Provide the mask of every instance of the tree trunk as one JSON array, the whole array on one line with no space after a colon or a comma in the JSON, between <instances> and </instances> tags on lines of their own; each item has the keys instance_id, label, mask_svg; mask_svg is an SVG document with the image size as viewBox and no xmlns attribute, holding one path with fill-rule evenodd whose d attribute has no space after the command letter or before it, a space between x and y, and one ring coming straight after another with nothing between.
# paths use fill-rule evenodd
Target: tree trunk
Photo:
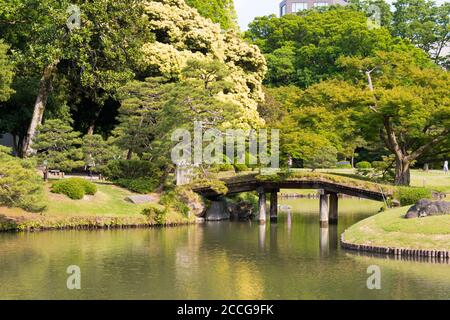
<instances>
[{"instance_id":1,"label":"tree trunk","mask_svg":"<svg viewBox=\"0 0 450 320\"><path fill-rule=\"evenodd\" d=\"M95 124L91 124L88 129L87 134L88 135L93 135L94 133L95 128Z\"/></svg>"},{"instance_id":2,"label":"tree trunk","mask_svg":"<svg viewBox=\"0 0 450 320\"><path fill-rule=\"evenodd\" d=\"M42 122L43 116L50 92L51 94L52 87L52 77L55 69L60 60L55 60L54 62L44 68L43 74L40 81L39 91L36 99L34 107L33 114L22 148L22 153L25 158L33 152L31 147L32 141L36 133L36 129Z\"/></svg>"},{"instance_id":3,"label":"tree trunk","mask_svg":"<svg viewBox=\"0 0 450 320\"><path fill-rule=\"evenodd\" d=\"M13 144L13 152L14 156L19 156L19 152L18 147L17 137L15 133L12 134Z\"/></svg>"},{"instance_id":4,"label":"tree trunk","mask_svg":"<svg viewBox=\"0 0 450 320\"><path fill-rule=\"evenodd\" d=\"M133 155L132 149L129 149L127 155L126 159L129 160L133 159L132 158L132 153Z\"/></svg>"},{"instance_id":5,"label":"tree trunk","mask_svg":"<svg viewBox=\"0 0 450 320\"><path fill-rule=\"evenodd\" d=\"M404 157L402 159L396 158L395 179L395 184L398 185L402 185L409 186L410 184L410 164L409 160Z\"/></svg>"}]
</instances>

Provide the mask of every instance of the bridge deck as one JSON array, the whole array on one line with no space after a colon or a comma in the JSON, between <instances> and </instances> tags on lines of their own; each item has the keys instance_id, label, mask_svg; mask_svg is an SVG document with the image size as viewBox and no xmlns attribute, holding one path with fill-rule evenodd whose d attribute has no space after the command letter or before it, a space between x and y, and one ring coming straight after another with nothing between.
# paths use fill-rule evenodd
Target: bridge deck
<instances>
[{"instance_id":1,"label":"bridge deck","mask_svg":"<svg viewBox=\"0 0 450 320\"><path fill-rule=\"evenodd\" d=\"M224 179L222 180L228 188L227 194L234 194L244 192L254 191L260 188L264 188L265 191L269 192L273 190L286 189L321 189L331 193L339 193L357 197L380 201L384 201L384 199L392 195L391 190L387 190L379 185L371 183L371 188L366 188L359 186L331 181L323 181L323 179L299 178L291 179L287 179L280 181L271 181L269 180L263 181L256 179L255 175L250 175L247 177L240 177L236 180L232 179ZM206 197L215 197L219 195L210 187L196 187L192 190ZM377 186L379 190L377 191Z\"/></svg>"}]
</instances>

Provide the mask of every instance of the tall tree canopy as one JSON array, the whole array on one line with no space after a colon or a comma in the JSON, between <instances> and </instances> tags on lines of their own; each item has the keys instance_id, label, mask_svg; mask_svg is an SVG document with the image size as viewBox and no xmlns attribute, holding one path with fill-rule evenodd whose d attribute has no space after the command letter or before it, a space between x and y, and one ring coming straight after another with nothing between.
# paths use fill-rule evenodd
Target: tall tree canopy
<instances>
[{"instance_id":1,"label":"tall tree canopy","mask_svg":"<svg viewBox=\"0 0 450 320\"><path fill-rule=\"evenodd\" d=\"M203 17L210 18L214 23L219 23L224 30L230 30L228 29L238 30L237 17L236 11L234 5L234 0L186 0L186 3L192 7L196 8Z\"/></svg>"},{"instance_id":2,"label":"tall tree canopy","mask_svg":"<svg viewBox=\"0 0 450 320\"><path fill-rule=\"evenodd\" d=\"M230 90L224 90L221 94L222 100L239 105L242 117L235 121L245 126L258 126L263 123L257 112L257 104L264 99L261 83L266 71L265 60L256 46L247 44L232 30L224 32L219 25L202 16L182 0L159 0L151 1L129 0L122 1L108 0L89 1L26 0L2 2L0 13L0 38L4 38L11 46L17 66L17 75L13 84L16 93L3 108L0 118L12 120L11 125L0 126L0 130L17 133L20 138L15 149L22 149L25 155L31 152L31 141L43 119L55 117L74 120L73 125L76 130L89 133L97 132L107 135L114 125L119 106L117 90L131 80L141 81L148 77L163 77L169 82L181 81L181 71L189 59L195 58L207 61L217 60L224 63L229 72L229 81L235 84Z\"/></svg>"},{"instance_id":3,"label":"tall tree canopy","mask_svg":"<svg viewBox=\"0 0 450 320\"><path fill-rule=\"evenodd\" d=\"M8 100L13 91L11 87L12 80L14 75L12 62L10 58L7 53L9 47L0 40L0 102Z\"/></svg>"},{"instance_id":4,"label":"tall tree canopy","mask_svg":"<svg viewBox=\"0 0 450 320\"><path fill-rule=\"evenodd\" d=\"M429 59L434 44L423 46L413 40L420 40L419 31L425 31L423 27L419 28L420 15L411 8L407 9L410 2L399 1L397 5L403 10L410 11L403 25L412 37L399 33L403 38L392 36L391 31L399 27L399 11L396 16L390 14L375 28L367 22L371 5L380 5L381 11L389 11L384 1L371 1L353 1L350 7L333 7L323 10L309 10L277 18L273 16L257 18L251 25L246 35L249 40L259 45L267 58L269 71L265 81L275 101L284 105L279 109L288 114L280 119L267 111L267 107L262 104L260 109L272 125L279 125L282 130L282 152L304 161L304 165L312 167L320 159L328 160L353 157L356 149L370 145L395 158L396 175L394 180L398 184L410 184L409 169L416 161L430 159L435 151L442 156L448 153L449 140L448 74ZM434 14L426 13L429 31L435 34L440 20ZM437 10L433 4L428 4L433 10Z\"/></svg>"},{"instance_id":5,"label":"tall tree canopy","mask_svg":"<svg viewBox=\"0 0 450 320\"><path fill-rule=\"evenodd\" d=\"M450 75L448 71L443 70L432 63L420 63L415 57L403 52L380 52L374 57L365 59L350 57L341 59L340 63L347 68L353 77L356 87L369 95L366 104L354 102L355 106L361 106L361 116L358 121L364 129L362 133L369 139L381 139L385 146L395 157L395 165L396 171L395 180L396 184L409 185L410 181L410 168L414 163L432 149L438 149L450 142Z\"/></svg>"},{"instance_id":6,"label":"tall tree canopy","mask_svg":"<svg viewBox=\"0 0 450 320\"><path fill-rule=\"evenodd\" d=\"M394 35L410 40L414 44L428 53L436 62L440 63L445 60L445 48L450 45L450 3L446 2L441 5L437 5L434 1L424 0L398 0L392 4L395 9L393 14L392 31Z\"/></svg>"},{"instance_id":7,"label":"tall tree canopy","mask_svg":"<svg viewBox=\"0 0 450 320\"><path fill-rule=\"evenodd\" d=\"M134 76L133 67L138 52L147 34L142 32L143 11L141 2L136 0L117 1L105 0L91 2L79 1L64 1L48 0L44 1L27 0L8 2L0 13L0 33L11 45L16 55L18 67L18 78L40 78L31 119L23 145L24 155L31 151L31 141L36 132L36 128L42 121L47 104L53 93L58 96L63 89L60 85L65 82L70 84L70 93L66 92L64 99L74 102L87 99L92 103L84 103L84 107L91 116L92 126L105 100L112 95L117 87L122 85Z\"/></svg>"},{"instance_id":8,"label":"tall tree canopy","mask_svg":"<svg viewBox=\"0 0 450 320\"><path fill-rule=\"evenodd\" d=\"M309 10L295 14L286 15L280 18L273 15L257 18L249 25L249 29L246 33L246 38L260 47L267 59L269 71L265 81L267 85L276 86L294 84L303 88L307 87L312 84L338 75L342 71L336 63L338 57L350 55L365 57L372 56L377 50L393 50L400 47L405 46L400 39L391 37L389 30L385 28L368 28L366 13L356 11L349 7L337 7L325 11Z\"/></svg>"},{"instance_id":9,"label":"tall tree canopy","mask_svg":"<svg viewBox=\"0 0 450 320\"><path fill-rule=\"evenodd\" d=\"M233 31L222 32L218 25L205 18L200 16L196 10L191 8L182 0L149 1L145 8L148 19L148 28L155 36L155 41L144 44L142 48L141 70L144 75L164 77L173 83L183 78L182 72L188 61L193 59L206 62L215 61L225 64L228 74L226 81L233 83L232 87L220 93L221 99L239 106L240 115L235 120L233 124L246 127L256 127L264 124L257 112L257 104L264 99L262 84L266 71L266 62L259 49L254 45L250 45L244 41Z\"/></svg>"}]
</instances>

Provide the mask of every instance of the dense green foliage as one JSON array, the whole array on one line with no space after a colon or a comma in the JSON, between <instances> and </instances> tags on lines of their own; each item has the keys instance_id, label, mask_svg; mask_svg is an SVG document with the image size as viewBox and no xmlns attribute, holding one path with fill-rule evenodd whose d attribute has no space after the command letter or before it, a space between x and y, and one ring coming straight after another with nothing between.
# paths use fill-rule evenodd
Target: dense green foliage
<instances>
[{"instance_id":1,"label":"dense green foliage","mask_svg":"<svg viewBox=\"0 0 450 320\"><path fill-rule=\"evenodd\" d=\"M234 6L234 0L186 0L187 4L197 9L202 16L209 18L214 22L219 23L224 30L232 29L236 30L238 29L237 20L237 15Z\"/></svg>"},{"instance_id":2,"label":"dense green foliage","mask_svg":"<svg viewBox=\"0 0 450 320\"><path fill-rule=\"evenodd\" d=\"M176 189L177 190L171 190L166 192L162 194L160 202L162 204L174 208L177 212L181 213L186 216L189 214L190 210L186 202L184 200L183 202L183 197L181 196L180 191Z\"/></svg>"},{"instance_id":3,"label":"dense green foliage","mask_svg":"<svg viewBox=\"0 0 450 320\"><path fill-rule=\"evenodd\" d=\"M37 174L35 170L35 164L32 162L15 158L10 155L10 150L0 145L0 206L18 207L31 212L42 212L46 207L43 201L43 184L42 180Z\"/></svg>"},{"instance_id":4,"label":"dense green foliage","mask_svg":"<svg viewBox=\"0 0 450 320\"><path fill-rule=\"evenodd\" d=\"M81 178L69 178L67 179L62 179L57 181L52 184L51 191L54 193L63 194L74 200L78 200L82 199L86 195L93 195L97 192L97 188L95 184L85 179Z\"/></svg>"},{"instance_id":5,"label":"dense green foliage","mask_svg":"<svg viewBox=\"0 0 450 320\"><path fill-rule=\"evenodd\" d=\"M131 191L143 194L153 192L160 183L161 171L155 164L149 161L135 160L112 160L103 168L102 172L105 177L117 184Z\"/></svg>"},{"instance_id":6,"label":"dense green foliage","mask_svg":"<svg viewBox=\"0 0 450 320\"><path fill-rule=\"evenodd\" d=\"M395 192L394 194L394 198L400 201L401 206L412 205L414 204L421 199L431 199L432 197L432 192L431 190L426 188L412 187L398 187Z\"/></svg>"},{"instance_id":7,"label":"dense green foliage","mask_svg":"<svg viewBox=\"0 0 450 320\"><path fill-rule=\"evenodd\" d=\"M159 180L154 178L146 178L142 177L140 178L120 178L116 180L113 180L114 183L133 192L144 194L152 192L156 189L159 183Z\"/></svg>"},{"instance_id":8,"label":"dense green foliage","mask_svg":"<svg viewBox=\"0 0 450 320\"><path fill-rule=\"evenodd\" d=\"M269 71L265 81L268 85L275 86L294 84L302 88L307 87L314 83L339 75L341 70L336 61L341 56L356 56L365 57L373 55L377 51L403 47L401 40L392 38L388 30L384 28L368 29L366 14L347 7L341 7L323 12L315 10L302 12L296 15L286 15L280 18L275 16L259 17L249 25L249 29L246 33L246 38L258 45L266 56L268 64Z\"/></svg>"},{"instance_id":9,"label":"dense green foliage","mask_svg":"<svg viewBox=\"0 0 450 320\"><path fill-rule=\"evenodd\" d=\"M52 187L51 191L54 193L63 194L74 200L79 200L83 198L85 194L83 186L78 183L70 181L62 180L53 184Z\"/></svg>"},{"instance_id":10,"label":"dense green foliage","mask_svg":"<svg viewBox=\"0 0 450 320\"><path fill-rule=\"evenodd\" d=\"M178 129L187 129L192 136L195 120L205 129L258 129L264 127L281 129L281 163L284 167L291 158L294 167L317 168L339 167L338 162L378 161L375 168L364 173L367 179L393 179L396 184L409 185L411 166L432 162L439 163L450 155L449 73L436 65L445 65L444 47L449 43L448 4L440 6L424 0L399 0L394 3L395 13L384 0L352 0L350 5L307 10L277 18L273 15L254 19L244 36L238 33L233 0L161 0L89 1L24 0L1 2L0 17L0 133L13 133L14 154L35 157L39 168L68 171L81 169L101 173L110 180L135 192L146 193L165 188L175 169L171 156L173 133ZM208 178L208 172L233 169L238 173L257 166L237 164L234 158L221 165L201 164L194 173ZM379 26L372 21L374 4L381 12ZM80 9L80 25L74 25L78 12L74 4ZM219 150L216 157L224 158ZM216 189L224 191L219 183Z\"/></svg>"},{"instance_id":11,"label":"dense green foliage","mask_svg":"<svg viewBox=\"0 0 450 320\"><path fill-rule=\"evenodd\" d=\"M167 210L163 207L165 206L155 205L150 205L148 206L142 210L141 214L152 220L158 225L162 225L165 223L166 219Z\"/></svg>"},{"instance_id":12,"label":"dense green foliage","mask_svg":"<svg viewBox=\"0 0 450 320\"><path fill-rule=\"evenodd\" d=\"M7 54L8 47L0 38L0 102L8 100L10 96L14 91L11 89L11 85L13 78L14 73L13 70L13 66L10 58Z\"/></svg>"},{"instance_id":13,"label":"dense green foliage","mask_svg":"<svg viewBox=\"0 0 450 320\"><path fill-rule=\"evenodd\" d=\"M143 160L111 160L103 170L102 172L106 178L113 180L122 179L120 178L130 179L146 177L150 177L158 171L158 168L152 162Z\"/></svg>"},{"instance_id":14,"label":"dense green foliage","mask_svg":"<svg viewBox=\"0 0 450 320\"><path fill-rule=\"evenodd\" d=\"M363 161L359 162L355 165L357 169L371 169L372 167L371 163L366 161Z\"/></svg>"},{"instance_id":15,"label":"dense green foliage","mask_svg":"<svg viewBox=\"0 0 450 320\"><path fill-rule=\"evenodd\" d=\"M412 13L412 1L399 1L398 6L402 8L394 15L386 15L378 27L368 27L366 10L373 4L385 11L389 8L381 1L353 1L353 5L345 7L303 11L295 15L287 15L280 18L273 16L256 18L245 35L251 41L260 46L268 61L269 72L265 82L271 87L268 91L271 99L259 108L268 124L282 128L282 141L281 146L285 159L289 155L306 167L334 166L333 162L357 157L359 152L372 155L364 160L379 160L384 156L394 155L394 161L389 164L395 166L395 183L405 185L410 183L410 168L416 161L426 161L448 153L449 140L448 121L450 112L448 72L439 68L428 58L429 50L424 51L411 45L411 38L395 32L401 27L415 34L419 31L418 22L421 16ZM426 20L443 26L448 26L448 22L428 13ZM270 112L270 107L280 110L279 112ZM387 177L388 168L381 174Z\"/></svg>"},{"instance_id":16,"label":"dense green foliage","mask_svg":"<svg viewBox=\"0 0 450 320\"><path fill-rule=\"evenodd\" d=\"M393 3L394 9L391 29L394 35L407 39L429 54L438 63L443 63L449 56L448 51L445 57L446 48L450 43L450 4L448 1L438 6L435 2L427 0L398 0Z\"/></svg>"},{"instance_id":17,"label":"dense green foliage","mask_svg":"<svg viewBox=\"0 0 450 320\"><path fill-rule=\"evenodd\" d=\"M84 166L82 150L79 148L82 143L79 132L74 131L70 124L64 122L58 119L48 120L42 125L38 127L38 132L39 132L33 141L32 148L36 151L38 161L41 166L47 163L47 169L55 169L63 171L70 171L75 168Z\"/></svg>"}]
</instances>

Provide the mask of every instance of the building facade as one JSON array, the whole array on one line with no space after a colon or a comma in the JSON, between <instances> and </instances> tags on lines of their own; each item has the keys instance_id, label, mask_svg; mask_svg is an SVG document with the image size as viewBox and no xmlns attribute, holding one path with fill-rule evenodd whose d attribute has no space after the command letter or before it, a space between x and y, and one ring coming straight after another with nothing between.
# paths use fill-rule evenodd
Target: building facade
<instances>
[{"instance_id":1,"label":"building facade","mask_svg":"<svg viewBox=\"0 0 450 320\"><path fill-rule=\"evenodd\" d=\"M347 5L349 1L345 0L283 0L280 4L280 16L291 13L295 13L303 10L333 5Z\"/></svg>"}]
</instances>

